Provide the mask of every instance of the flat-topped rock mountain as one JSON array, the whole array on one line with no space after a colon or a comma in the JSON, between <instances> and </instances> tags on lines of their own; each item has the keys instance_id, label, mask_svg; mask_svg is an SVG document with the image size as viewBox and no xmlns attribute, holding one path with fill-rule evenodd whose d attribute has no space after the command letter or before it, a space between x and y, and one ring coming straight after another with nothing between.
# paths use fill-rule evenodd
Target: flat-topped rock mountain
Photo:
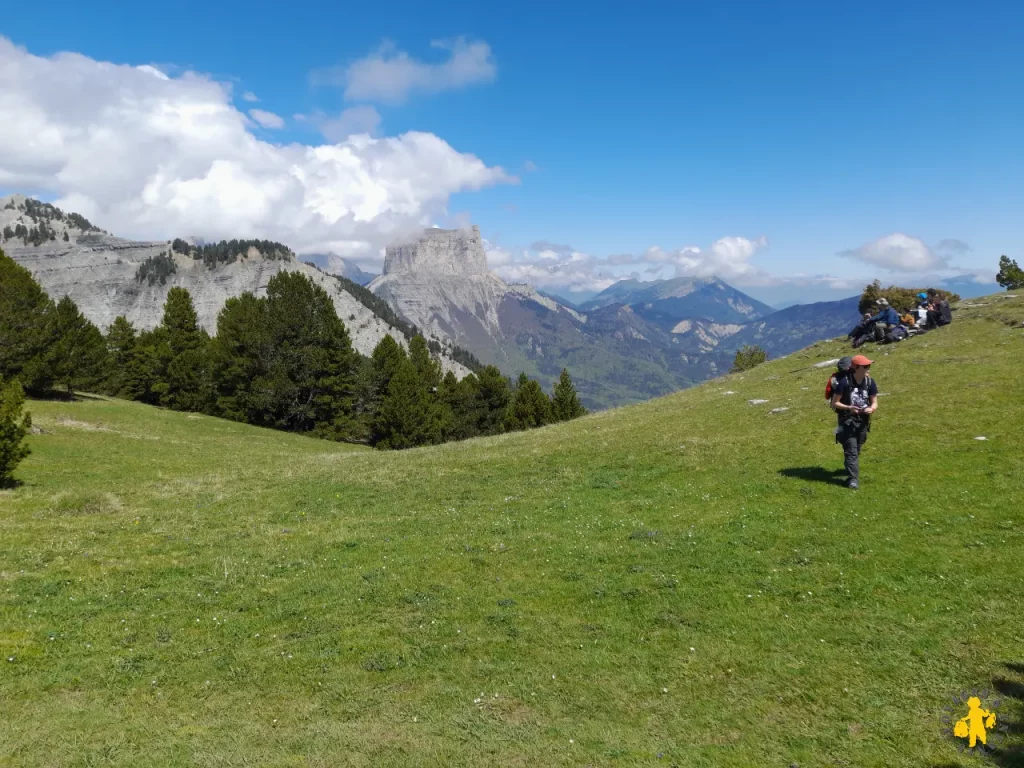
<instances>
[{"instance_id":1,"label":"flat-topped rock mountain","mask_svg":"<svg viewBox=\"0 0 1024 768\"><path fill-rule=\"evenodd\" d=\"M32 273L52 299L70 296L88 319L104 330L121 314L141 330L159 325L167 292L176 285L189 290L201 324L211 334L215 333L217 316L227 299L247 291L262 296L271 277L284 270L303 273L327 291L350 334L355 349L368 356L384 335L391 335L404 346L405 336L348 293L334 277L298 260L290 250L279 244L265 244L263 250L242 240L232 253L229 242L220 253L179 241L131 241L108 234L81 217L17 194L0 200L0 248ZM443 353L441 364L461 377L469 370ZM230 260L220 260L228 253Z\"/></svg>"}]
</instances>

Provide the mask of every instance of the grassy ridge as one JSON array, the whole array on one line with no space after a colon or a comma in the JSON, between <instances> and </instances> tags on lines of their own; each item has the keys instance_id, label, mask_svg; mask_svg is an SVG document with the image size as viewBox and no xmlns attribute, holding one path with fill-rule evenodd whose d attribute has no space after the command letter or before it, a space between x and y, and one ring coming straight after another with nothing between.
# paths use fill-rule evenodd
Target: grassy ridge
<instances>
[{"instance_id":1,"label":"grassy ridge","mask_svg":"<svg viewBox=\"0 0 1024 768\"><path fill-rule=\"evenodd\" d=\"M862 490L856 494L822 480L842 465L822 391L828 370L799 368L842 353L834 342L669 397L540 430L387 455L124 402L33 403L33 455L18 469L25 486L0 493L0 765L502 765L871 766L970 765L941 734L939 718L950 694L995 682L1013 693L1024 656L1024 526L1018 506L1024 475L1023 300L1011 299L958 311L954 326L874 352L882 403L862 461ZM1021 722L1021 702L1010 697L1000 716Z\"/></svg>"}]
</instances>

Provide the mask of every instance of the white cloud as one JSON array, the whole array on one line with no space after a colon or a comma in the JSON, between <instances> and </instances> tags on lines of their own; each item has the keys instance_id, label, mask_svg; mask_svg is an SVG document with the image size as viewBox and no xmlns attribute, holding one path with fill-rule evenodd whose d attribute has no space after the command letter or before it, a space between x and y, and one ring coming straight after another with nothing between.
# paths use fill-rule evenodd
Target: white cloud
<instances>
[{"instance_id":1,"label":"white cloud","mask_svg":"<svg viewBox=\"0 0 1024 768\"><path fill-rule=\"evenodd\" d=\"M764 272L750 262L751 258L769 244L764 236L753 240L739 236L726 236L714 242L706 250L694 245L667 252L659 247L651 247L633 262L663 264L671 269L671 274L665 276L703 278L716 276L728 281L740 282L761 279ZM629 263L620 256L619 263Z\"/></svg>"},{"instance_id":2,"label":"white cloud","mask_svg":"<svg viewBox=\"0 0 1024 768\"><path fill-rule=\"evenodd\" d=\"M901 233L893 233L864 244L858 248L840 252L841 256L857 260L893 271L914 272L921 272L944 267L948 261L948 255L941 255L918 238ZM942 241L946 243L955 243L966 246L959 241Z\"/></svg>"},{"instance_id":3,"label":"white cloud","mask_svg":"<svg viewBox=\"0 0 1024 768\"><path fill-rule=\"evenodd\" d=\"M251 109L249 112L250 117L263 128L272 129L280 129L284 127L285 123L284 119L278 115L271 112L259 109Z\"/></svg>"},{"instance_id":4,"label":"white cloud","mask_svg":"<svg viewBox=\"0 0 1024 768\"><path fill-rule=\"evenodd\" d=\"M562 289L573 292L600 291L625 277L640 277L641 273L649 280L676 277L690 277L699 278L717 276L741 285L762 285L774 279L750 263L750 259L768 245L765 237L752 240L744 237L729 236L717 240L706 249L690 246L673 251L652 247L640 254L617 254L601 258L582 252L568 245L537 241L521 251L513 251L493 245L487 247L488 262L492 269L505 280L513 282L529 282L540 288Z\"/></svg>"},{"instance_id":5,"label":"white cloud","mask_svg":"<svg viewBox=\"0 0 1024 768\"><path fill-rule=\"evenodd\" d=\"M310 120L323 135L327 139L332 142L342 141L351 135L363 133L372 135L376 133L381 121L381 116L373 106L361 105L341 111L339 115L332 117L319 112L315 113L304 118Z\"/></svg>"},{"instance_id":6,"label":"white cloud","mask_svg":"<svg viewBox=\"0 0 1024 768\"><path fill-rule=\"evenodd\" d=\"M375 52L346 66L316 70L312 75L314 83L344 87L344 99L352 101L374 101L395 104L404 102L412 92L435 93L492 81L496 75L496 68L489 44L482 42L469 42L460 37L450 41L432 41L432 47L448 51L449 57L440 63L428 63L414 59L405 52L396 50L393 44L386 42Z\"/></svg>"},{"instance_id":7,"label":"white cloud","mask_svg":"<svg viewBox=\"0 0 1024 768\"><path fill-rule=\"evenodd\" d=\"M64 209L80 212L104 228L126 237L159 238L196 234L207 238L262 237L281 241L298 250L349 253L356 244L372 255L397 235L415 230L443 214L451 194L516 180L499 167L490 167L471 154L459 153L434 134L415 132L382 139L357 134L340 143L317 146L270 144L253 136L247 116L232 105L230 87L190 72L171 78L153 69L100 62L72 52L38 58L0 37L0 148L0 187L51 196Z\"/></svg>"},{"instance_id":8,"label":"white cloud","mask_svg":"<svg viewBox=\"0 0 1024 768\"><path fill-rule=\"evenodd\" d=\"M258 102L259 98L251 91L247 91L242 94L242 99L247 102Z\"/></svg>"}]
</instances>

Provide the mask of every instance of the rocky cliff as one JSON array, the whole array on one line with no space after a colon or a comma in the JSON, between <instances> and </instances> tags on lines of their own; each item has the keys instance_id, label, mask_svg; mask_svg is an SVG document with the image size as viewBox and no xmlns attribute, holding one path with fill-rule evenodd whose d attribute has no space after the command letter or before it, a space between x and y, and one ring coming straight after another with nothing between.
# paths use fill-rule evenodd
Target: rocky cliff
<instances>
[{"instance_id":1,"label":"rocky cliff","mask_svg":"<svg viewBox=\"0 0 1024 768\"><path fill-rule=\"evenodd\" d=\"M510 286L488 270L479 227L455 230L427 229L417 241L387 248L383 273L369 284L369 289L386 300L401 314L418 327L467 348L486 362L504 363L509 360L500 315L502 304L507 301L532 301L547 307L549 311L581 317L578 313L540 294L529 285Z\"/></svg>"},{"instance_id":2,"label":"rocky cliff","mask_svg":"<svg viewBox=\"0 0 1024 768\"><path fill-rule=\"evenodd\" d=\"M338 313L348 329L355 349L367 356L386 333L404 345L404 336L344 290L336 279L291 257L266 258L259 250L249 247L232 262L209 265L204 261L174 251L167 241L131 241L109 235L85 220L20 195L0 199L0 249L29 270L55 301L69 295L90 320L104 330L117 316L123 315L139 329L150 329L160 322L166 296L171 287L180 286L190 291L202 327L215 334L217 316L227 299L247 291L262 296L271 277L284 270L301 272L325 289L332 299ZM140 267L153 258L174 260L157 279L139 279ZM462 377L468 372L462 365L443 355L442 366Z\"/></svg>"}]
</instances>

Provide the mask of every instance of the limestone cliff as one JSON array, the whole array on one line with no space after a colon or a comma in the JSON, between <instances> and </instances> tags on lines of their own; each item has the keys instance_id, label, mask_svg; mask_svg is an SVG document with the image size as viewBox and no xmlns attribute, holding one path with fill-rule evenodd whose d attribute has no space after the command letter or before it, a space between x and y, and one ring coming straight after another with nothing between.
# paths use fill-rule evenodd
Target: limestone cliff
<instances>
[{"instance_id":1,"label":"limestone cliff","mask_svg":"<svg viewBox=\"0 0 1024 768\"><path fill-rule=\"evenodd\" d=\"M90 320L104 331L117 316L123 315L139 329L150 329L160 322L167 292L176 285L187 289L192 296L201 325L211 334L215 333L217 316L227 299L247 291L260 295L265 294L268 281L280 271L297 271L307 276L329 293L340 318L345 322L355 349L367 356L386 333L405 345L404 336L342 288L336 279L293 258L268 258L252 247L233 262L210 267L205 262L173 251L168 241L132 241L109 235L85 220L20 195L0 199L0 248L18 263L27 268L55 301L69 295ZM156 281L136 279L140 268L148 259L169 254L175 270ZM462 376L469 371L446 355L440 359L444 368Z\"/></svg>"},{"instance_id":2,"label":"limestone cliff","mask_svg":"<svg viewBox=\"0 0 1024 768\"><path fill-rule=\"evenodd\" d=\"M388 247L383 272L369 284L370 290L385 299L401 314L420 328L485 356L480 359L502 361L508 357L502 352L506 341L502 328L501 309L504 302L525 300L541 304L553 312L570 314L578 319L584 319L578 313L541 295L529 285L509 285L488 270L479 227L458 230L427 229L417 241Z\"/></svg>"}]
</instances>

